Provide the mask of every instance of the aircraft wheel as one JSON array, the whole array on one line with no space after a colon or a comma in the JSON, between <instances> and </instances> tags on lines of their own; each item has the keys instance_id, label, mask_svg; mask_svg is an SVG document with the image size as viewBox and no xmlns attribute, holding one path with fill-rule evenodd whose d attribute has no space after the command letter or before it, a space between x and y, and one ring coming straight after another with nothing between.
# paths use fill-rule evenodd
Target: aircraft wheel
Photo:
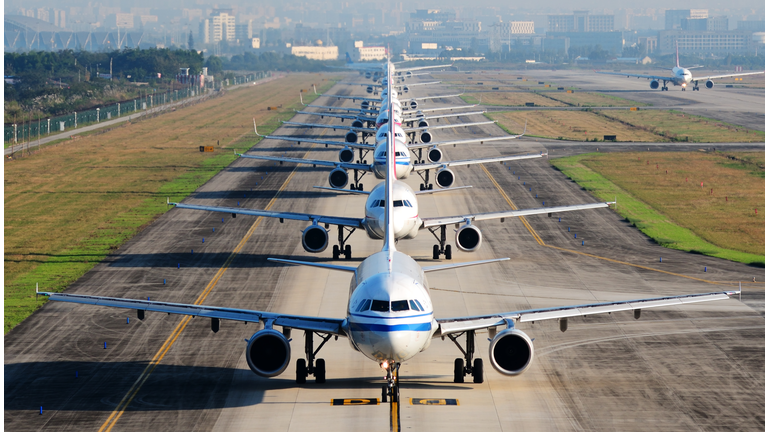
<instances>
[{"instance_id":1,"label":"aircraft wheel","mask_svg":"<svg viewBox=\"0 0 768 432\"><path fill-rule=\"evenodd\" d=\"M437 245L433 245L433 259L437 260L437 258L438 260L440 255L439 246Z\"/></svg>"},{"instance_id":2,"label":"aircraft wheel","mask_svg":"<svg viewBox=\"0 0 768 432\"><path fill-rule=\"evenodd\" d=\"M382 388L381 402L385 403L386 402L388 401L388 389L387 385L383 385Z\"/></svg>"},{"instance_id":3,"label":"aircraft wheel","mask_svg":"<svg viewBox=\"0 0 768 432\"><path fill-rule=\"evenodd\" d=\"M428 186L428 190L433 190L433 184L429 184Z\"/></svg>"},{"instance_id":4,"label":"aircraft wheel","mask_svg":"<svg viewBox=\"0 0 768 432\"><path fill-rule=\"evenodd\" d=\"M425 190L425 186L424 184L420 184L419 189L420 187L420 191L424 191Z\"/></svg>"},{"instance_id":5,"label":"aircraft wheel","mask_svg":"<svg viewBox=\"0 0 768 432\"><path fill-rule=\"evenodd\" d=\"M452 249L451 245L446 245L445 250L445 258L449 260L452 259Z\"/></svg>"},{"instance_id":6,"label":"aircraft wheel","mask_svg":"<svg viewBox=\"0 0 768 432\"><path fill-rule=\"evenodd\" d=\"M316 362L314 376L315 374L315 380L317 384L323 384L326 382L326 378L325 359L317 359Z\"/></svg>"},{"instance_id":7,"label":"aircraft wheel","mask_svg":"<svg viewBox=\"0 0 768 432\"><path fill-rule=\"evenodd\" d=\"M364 159L362 162L362 164L367 165L367 160Z\"/></svg>"},{"instance_id":8,"label":"aircraft wheel","mask_svg":"<svg viewBox=\"0 0 768 432\"><path fill-rule=\"evenodd\" d=\"M464 360L461 358L456 358L454 364L454 383L464 383Z\"/></svg>"},{"instance_id":9,"label":"aircraft wheel","mask_svg":"<svg viewBox=\"0 0 768 432\"><path fill-rule=\"evenodd\" d=\"M479 358L475 358L472 370L473 380L474 383L483 383L484 378L483 373L483 360Z\"/></svg>"},{"instance_id":10,"label":"aircraft wheel","mask_svg":"<svg viewBox=\"0 0 768 432\"><path fill-rule=\"evenodd\" d=\"M350 190L354 190L352 191L356 190L356 185L355 183L351 183L350 186Z\"/></svg>"},{"instance_id":11,"label":"aircraft wheel","mask_svg":"<svg viewBox=\"0 0 768 432\"><path fill-rule=\"evenodd\" d=\"M344 255L346 260L350 260L352 257L351 251L351 247L350 245L346 245L344 251Z\"/></svg>"},{"instance_id":12,"label":"aircraft wheel","mask_svg":"<svg viewBox=\"0 0 768 432\"><path fill-rule=\"evenodd\" d=\"M359 191L363 191L363 187L362 183L358 183L357 186L357 190Z\"/></svg>"},{"instance_id":13,"label":"aircraft wheel","mask_svg":"<svg viewBox=\"0 0 768 432\"><path fill-rule=\"evenodd\" d=\"M334 245L333 248L333 259L336 260L339 258L340 254L339 247L338 245Z\"/></svg>"},{"instance_id":14,"label":"aircraft wheel","mask_svg":"<svg viewBox=\"0 0 768 432\"><path fill-rule=\"evenodd\" d=\"M302 384L306 383L307 372L306 361L305 359L298 359L296 363L296 384Z\"/></svg>"}]
</instances>

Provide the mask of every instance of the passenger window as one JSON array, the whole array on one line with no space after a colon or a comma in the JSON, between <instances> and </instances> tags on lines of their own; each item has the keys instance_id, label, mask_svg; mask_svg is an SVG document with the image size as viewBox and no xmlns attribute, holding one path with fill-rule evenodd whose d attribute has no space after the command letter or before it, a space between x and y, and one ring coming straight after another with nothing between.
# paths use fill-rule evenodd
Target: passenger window
<instances>
[{"instance_id":1,"label":"passenger window","mask_svg":"<svg viewBox=\"0 0 768 432\"><path fill-rule=\"evenodd\" d=\"M372 303L371 307L371 311L380 312L388 312L389 310L389 301L373 300Z\"/></svg>"},{"instance_id":2,"label":"passenger window","mask_svg":"<svg viewBox=\"0 0 768 432\"><path fill-rule=\"evenodd\" d=\"M414 301L417 305L421 311L425 311L425 309L418 300L414 300Z\"/></svg>"},{"instance_id":3,"label":"passenger window","mask_svg":"<svg viewBox=\"0 0 768 432\"><path fill-rule=\"evenodd\" d=\"M414 300L409 300L410 306L412 310L421 311L422 311L416 304Z\"/></svg>"},{"instance_id":4,"label":"passenger window","mask_svg":"<svg viewBox=\"0 0 768 432\"><path fill-rule=\"evenodd\" d=\"M409 310L408 300L400 300L398 301L392 301L391 304L391 308L393 312L405 311Z\"/></svg>"}]
</instances>

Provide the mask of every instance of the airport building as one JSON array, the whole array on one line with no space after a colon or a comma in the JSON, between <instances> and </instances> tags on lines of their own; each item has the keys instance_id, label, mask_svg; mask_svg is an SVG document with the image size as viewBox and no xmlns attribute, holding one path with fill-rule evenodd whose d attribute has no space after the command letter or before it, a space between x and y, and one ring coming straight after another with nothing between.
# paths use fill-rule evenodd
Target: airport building
<instances>
[{"instance_id":1,"label":"airport building","mask_svg":"<svg viewBox=\"0 0 768 432\"><path fill-rule=\"evenodd\" d=\"M353 60L356 61L373 61L386 59L386 47L382 46L373 46L365 47L363 41L355 41L354 44L355 49L354 52L355 54Z\"/></svg>"},{"instance_id":2,"label":"airport building","mask_svg":"<svg viewBox=\"0 0 768 432\"><path fill-rule=\"evenodd\" d=\"M765 50L764 32L738 31L717 32L709 31L684 31L676 30L668 31L660 31L659 38L659 54L670 54L675 53L677 43L680 53L701 55L714 54L718 55L737 54L747 54Z\"/></svg>"},{"instance_id":3,"label":"airport building","mask_svg":"<svg viewBox=\"0 0 768 432\"><path fill-rule=\"evenodd\" d=\"M588 11L574 11L573 15L548 15L548 33L559 33L566 32L570 33L579 32L610 32L614 30L614 15L590 15Z\"/></svg>"},{"instance_id":4,"label":"airport building","mask_svg":"<svg viewBox=\"0 0 768 432\"><path fill-rule=\"evenodd\" d=\"M334 46L329 47L319 46L291 46L291 54L297 56L305 57L314 60L337 60L339 56L338 53L338 47Z\"/></svg>"},{"instance_id":5,"label":"airport building","mask_svg":"<svg viewBox=\"0 0 768 432\"><path fill-rule=\"evenodd\" d=\"M602 49L616 55L620 55L624 47L624 40L623 33L619 31L610 31L606 32L571 32L565 33L555 32L547 36L555 36L564 37L569 39L569 48L583 47L594 48L599 45Z\"/></svg>"}]
</instances>

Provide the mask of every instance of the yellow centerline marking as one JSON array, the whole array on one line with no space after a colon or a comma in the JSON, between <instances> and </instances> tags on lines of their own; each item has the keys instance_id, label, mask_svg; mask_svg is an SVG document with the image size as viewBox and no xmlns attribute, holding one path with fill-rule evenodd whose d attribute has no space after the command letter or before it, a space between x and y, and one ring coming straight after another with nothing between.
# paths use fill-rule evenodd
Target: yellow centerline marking
<instances>
[{"instance_id":1,"label":"yellow centerline marking","mask_svg":"<svg viewBox=\"0 0 768 432\"><path fill-rule=\"evenodd\" d=\"M193 317L185 316L179 323L132 386L106 421L100 428L98 432L110 432L154 370L170 349L186 326ZM264 217L258 217L210 282L196 300L193 305L201 305L217 284L231 264L264 219ZM274 204L295 175L299 165L297 165L264 210L269 210ZM313 144L303 156L304 159L316 145Z\"/></svg>"},{"instance_id":2,"label":"yellow centerline marking","mask_svg":"<svg viewBox=\"0 0 768 432\"><path fill-rule=\"evenodd\" d=\"M556 246L546 244L526 219L523 215L518 217L539 245L550 248L562 251L581 255L606 261L638 268L693 280L703 282L710 284L730 286L734 282L718 282L695 277L667 271L641 265L618 260ZM517 206L515 205L489 171L481 163L480 166L497 189L501 195L507 202L513 210L518 210Z\"/></svg>"}]
</instances>

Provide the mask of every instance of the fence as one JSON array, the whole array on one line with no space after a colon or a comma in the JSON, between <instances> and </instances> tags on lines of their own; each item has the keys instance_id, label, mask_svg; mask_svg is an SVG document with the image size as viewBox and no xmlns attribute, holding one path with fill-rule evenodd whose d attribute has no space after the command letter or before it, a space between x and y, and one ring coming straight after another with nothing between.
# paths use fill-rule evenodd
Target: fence
<instances>
[{"instance_id":1,"label":"fence","mask_svg":"<svg viewBox=\"0 0 768 432\"><path fill-rule=\"evenodd\" d=\"M39 136L46 136L52 133L64 131L144 111L152 108L199 95L206 90L198 88L187 87L182 89L159 93L150 93L136 99L90 110L82 111L46 119L34 120L5 126L3 142L13 144L34 140ZM271 73L259 73L235 77L235 84L242 84L271 75Z\"/></svg>"}]
</instances>

